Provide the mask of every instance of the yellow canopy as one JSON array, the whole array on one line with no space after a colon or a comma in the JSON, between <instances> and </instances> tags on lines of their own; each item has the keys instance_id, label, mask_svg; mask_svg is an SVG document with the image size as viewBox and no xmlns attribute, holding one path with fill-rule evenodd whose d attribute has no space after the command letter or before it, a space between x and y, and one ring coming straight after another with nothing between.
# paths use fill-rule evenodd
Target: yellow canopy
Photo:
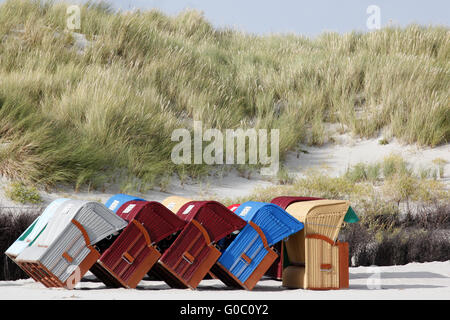
<instances>
[{"instance_id":1,"label":"yellow canopy","mask_svg":"<svg viewBox=\"0 0 450 320\"><path fill-rule=\"evenodd\" d=\"M312 201L294 202L286 208L286 211L305 225L305 236L309 234L321 234L335 241L339 232L342 223L350 205L348 201L342 200L314 200Z\"/></svg>"},{"instance_id":2,"label":"yellow canopy","mask_svg":"<svg viewBox=\"0 0 450 320\"><path fill-rule=\"evenodd\" d=\"M161 202L164 206L165 206L170 210L175 213L177 213L180 208L185 204L193 200L191 199L178 196L169 196Z\"/></svg>"}]
</instances>

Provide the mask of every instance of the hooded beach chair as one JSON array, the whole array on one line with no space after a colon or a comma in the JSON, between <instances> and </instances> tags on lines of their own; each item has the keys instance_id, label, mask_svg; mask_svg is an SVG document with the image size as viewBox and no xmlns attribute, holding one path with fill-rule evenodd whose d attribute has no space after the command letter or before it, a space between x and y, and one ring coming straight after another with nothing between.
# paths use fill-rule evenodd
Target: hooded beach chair
<instances>
[{"instance_id":1,"label":"hooded beach chair","mask_svg":"<svg viewBox=\"0 0 450 320\"><path fill-rule=\"evenodd\" d=\"M221 253L216 247L216 242L236 230L242 229L247 222L240 218L220 203L215 201L190 201L182 206L176 214L188 223L187 224L172 244L166 251L152 270L171 287L178 288L188 288L195 289L217 260Z\"/></svg>"},{"instance_id":2,"label":"hooded beach chair","mask_svg":"<svg viewBox=\"0 0 450 320\"><path fill-rule=\"evenodd\" d=\"M116 194L108 199L105 204L106 207L116 213L121 207L123 205L129 201L144 201L144 199L137 197L129 195L123 194Z\"/></svg>"},{"instance_id":3,"label":"hooded beach chair","mask_svg":"<svg viewBox=\"0 0 450 320\"><path fill-rule=\"evenodd\" d=\"M222 253L216 264L211 268L211 273L222 280L226 285L251 290L262 277L278 256L277 253L270 247L285 238L303 229L303 224L297 220L277 205L269 203L255 202L244 202L235 211L234 213L249 223L239 232L236 237Z\"/></svg>"},{"instance_id":4,"label":"hooded beach chair","mask_svg":"<svg viewBox=\"0 0 450 320\"><path fill-rule=\"evenodd\" d=\"M17 256L27 247L33 243L45 228L47 224L50 219L57 211L58 207L63 203L69 199L61 198L55 200L48 205L45 209L22 234L5 252L6 255L14 261Z\"/></svg>"},{"instance_id":5,"label":"hooded beach chair","mask_svg":"<svg viewBox=\"0 0 450 320\"><path fill-rule=\"evenodd\" d=\"M57 212L58 207L68 199L64 198L60 198L55 200L48 205L45 209L22 234L4 253L14 262L16 258L26 247L33 244L34 242L46 227L48 222L53 215ZM33 278L33 274L29 274L27 270L22 270L26 273Z\"/></svg>"},{"instance_id":6,"label":"hooded beach chair","mask_svg":"<svg viewBox=\"0 0 450 320\"><path fill-rule=\"evenodd\" d=\"M116 214L130 223L115 240L112 244L100 257L94 266L90 269L93 274L108 286L115 287L135 288L144 277L159 259L161 254L158 244L163 240L174 235L185 226L186 222L173 213L159 202L137 201L128 201L126 206L122 206Z\"/></svg>"},{"instance_id":7,"label":"hooded beach chair","mask_svg":"<svg viewBox=\"0 0 450 320\"><path fill-rule=\"evenodd\" d=\"M286 211L305 224L304 229L284 240L284 254L282 280L283 286L291 288L318 289L331 289L348 288L349 279L348 274L348 243L337 241L338 234L346 216L349 215L349 222L354 220L350 216L356 216L346 200L313 200L309 201L293 202L286 207Z\"/></svg>"},{"instance_id":8,"label":"hooded beach chair","mask_svg":"<svg viewBox=\"0 0 450 320\"><path fill-rule=\"evenodd\" d=\"M170 196L166 198L161 202L161 203L165 206L170 210L175 213L177 213L182 206L188 202L193 201L193 199L177 196Z\"/></svg>"},{"instance_id":9,"label":"hooded beach chair","mask_svg":"<svg viewBox=\"0 0 450 320\"><path fill-rule=\"evenodd\" d=\"M274 279L278 280L282 280L283 262L284 246L282 241L274 245L274 249L279 255L275 262L271 266L267 272L266 275ZM271 203L275 204L279 206L284 209L292 203L295 202L308 201L315 200L319 200L322 198L310 197L305 197L283 196L272 199Z\"/></svg>"},{"instance_id":10,"label":"hooded beach chair","mask_svg":"<svg viewBox=\"0 0 450 320\"><path fill-rule=\"evenodd\" d=\"M46 227L32 245L25 248L16 258L17 263L37 280L47 287L63 287L72 289L89 269L97 260L100 254L93 246L106 237L120 230L126 226L127 222L100 203L76 200L67 200L58 207L56 211L48 222Z\"/></svg>"}]
</instances>

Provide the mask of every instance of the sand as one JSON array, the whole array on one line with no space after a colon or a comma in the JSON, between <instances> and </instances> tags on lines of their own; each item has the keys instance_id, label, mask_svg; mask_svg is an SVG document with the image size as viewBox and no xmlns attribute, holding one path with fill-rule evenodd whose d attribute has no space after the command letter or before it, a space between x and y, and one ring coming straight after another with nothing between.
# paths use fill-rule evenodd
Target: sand
<instances>
[{"instance_id":1,"label":"sand","mask_svg":"<svg viewBox=\"0 0 450 320\"><path fill-rule=\"evenodd\" d=\"M350 268L350 289L323 291L317 291L298 289L284 289L280 280L262 279L252 291L248 291L228 288L218 280L202 280L197 290L185 289L172 289L162 281L142 280L136 289L117 289L107 288L91 274L86 275L80 283L72 290L57 288L49 289L31 279L0 282L0 300L13 300L17 299L26 300L46 299L71 300L81 299L96 300L129 300L228 300L323 300L343 299L348 300L383 300L387 299L416 300L446 300L450 299L450 260L445 262L412 263L401 266L373 267L362 267Z\"/></svg>"}]
</instances>

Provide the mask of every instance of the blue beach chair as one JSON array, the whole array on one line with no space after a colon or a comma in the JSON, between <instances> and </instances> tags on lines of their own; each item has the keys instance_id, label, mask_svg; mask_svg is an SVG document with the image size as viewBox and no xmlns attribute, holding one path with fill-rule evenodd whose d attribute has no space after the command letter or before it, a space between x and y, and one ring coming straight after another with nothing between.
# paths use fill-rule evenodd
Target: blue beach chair
<instances>
[{"instance_id":1,"label":"blue beach chair","mask_svg":"<svg viewBox=\"0 0 450 320\"><path fill-rule=\"evenodd\" d=\"M227 248L225 248L217 262L210 272L229 286L243 288L251 291L278 256L275 251L271 248L274 244L289 236L303 229L303 224L289 214L284 210L275 204L258 202L245 202L238 207L234 213L247 222L247 224L239 233Z\"/></svg>"},{"instance_id":2,"label":"blue beach chair","mask_svg":"<svg viewBox=\"0 0 450 320\"><path fill-rule=\"evenodd\" d=\"M119 208L127 202L132 201L145 201L144 199L137 197L129 195L123 194L116 194L108 199L105 204L106 207L111 210L116 214L119 209Z\"/></svg>"}]
</instances>

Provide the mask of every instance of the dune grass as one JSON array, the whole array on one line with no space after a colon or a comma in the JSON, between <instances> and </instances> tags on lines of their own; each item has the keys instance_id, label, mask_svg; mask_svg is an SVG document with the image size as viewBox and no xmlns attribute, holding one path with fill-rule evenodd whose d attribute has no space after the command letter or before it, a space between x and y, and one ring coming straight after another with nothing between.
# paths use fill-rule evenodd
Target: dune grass
<instances>
[{"instance_id":1,"label":"dune grass","mask_svg":"<svg viewBox=\"0 0 450 320\"><path fill-rule=\"evenodd\" d=\"M352 133L365 137L376 136L381 128L388 127L394 136L406 142L432 146L448 142L450 137L449 105L450 61L450 33L447 27L425 27L414 25L403 28L392 27L368 33L326 33L314 39L293 35L256 36L229 29L216 29L197 11L185 11L174 17L169 17L157 11L116 12L105 3L84 5L81 9L81 31L90 44L82 51L75 49L75 36L65 29L67 4L27 0L10 0L0 4L0 174L13 179L49 186L64 182L79 187L87 184L94 188L100 188L107 182L119 182L128 187L143 188L164 187L173 173L183 176L197 177L208 173L211 167L206 165L176 165L171 162L170 153L175 143L169 140L175 128L191 128L193 119L202 121L205 128L276 128L280 129L280 157L300 143L322 144L325 136L324 122L336 122L346 126Z\"/></svg>"}]
</instances>

